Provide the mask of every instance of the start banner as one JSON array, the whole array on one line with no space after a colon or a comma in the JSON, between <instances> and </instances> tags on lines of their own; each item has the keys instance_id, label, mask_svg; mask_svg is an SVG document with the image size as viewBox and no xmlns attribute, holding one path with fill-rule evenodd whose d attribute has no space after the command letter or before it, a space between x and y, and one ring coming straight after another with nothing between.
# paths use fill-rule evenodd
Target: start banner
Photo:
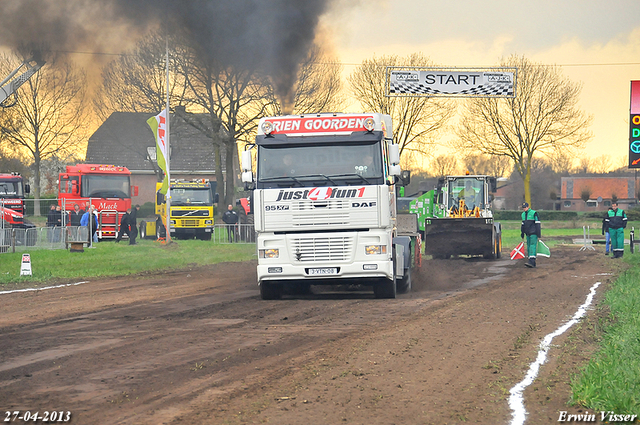
<instances>
[{"instance_id":1,"label":"start banner","mask_svg":"<svg viewBox=\"0 0 640 425\"><path fill-rule=\"evenodd\" d=\"M516 81L517 69L513 68L486 69L482 70L468 69L418 68L398 67L387 67L387 96L464 97L495 97L514 98L516 93Z\"/></svg>"}]
</instances>

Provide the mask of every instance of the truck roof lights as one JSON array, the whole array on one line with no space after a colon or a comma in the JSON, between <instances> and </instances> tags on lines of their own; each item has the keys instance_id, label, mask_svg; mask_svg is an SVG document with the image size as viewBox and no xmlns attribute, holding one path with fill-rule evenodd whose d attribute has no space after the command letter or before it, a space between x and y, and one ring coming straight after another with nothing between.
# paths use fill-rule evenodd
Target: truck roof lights
<instances>
[{"instance_id":1,"label":"truck roof lights","mask_svg":"<svg viewBox=\"0 0 640 425\"><path fill-rule=\"evenodd\" d=\"M274 128L274 126L271 122L267 121L264 121L262 124L262 129L265 135L269 135L273 132Z\"/></svg>"},{"instance_id":2,"label":"truck roof lights","mask_svg":"<svg viewBox=\"0 0 640 425\"><path fill-rule=\"evenodd\" d=\"M370 132L374 130L375 126L375 122L373 118L369 117L364 120L364 126L366 130Z\"/></svg>"}]
</instances>

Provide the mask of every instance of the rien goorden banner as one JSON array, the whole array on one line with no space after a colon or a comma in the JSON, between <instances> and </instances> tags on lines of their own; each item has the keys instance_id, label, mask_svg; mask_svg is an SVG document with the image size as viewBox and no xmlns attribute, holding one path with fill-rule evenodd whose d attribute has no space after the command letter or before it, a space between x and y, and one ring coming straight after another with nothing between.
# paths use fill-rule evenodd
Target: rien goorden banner
<instances>
[{"instance_id":1,"label":"rien goorden banner","mask_svg":"<svg viewBox=\"0 0 640 425\"><path fill-rule=\"evenodd\" d=\"M640 168L640 81L631 81L630 100L630 125L629 148L629 168Z\"/></svg>"}]
</instances>

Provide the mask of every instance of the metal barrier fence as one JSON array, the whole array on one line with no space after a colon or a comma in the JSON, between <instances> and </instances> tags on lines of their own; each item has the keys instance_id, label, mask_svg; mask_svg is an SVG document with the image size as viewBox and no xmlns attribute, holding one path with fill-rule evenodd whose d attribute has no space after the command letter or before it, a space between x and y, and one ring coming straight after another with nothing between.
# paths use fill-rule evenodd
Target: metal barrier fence
<instances>
[{"instance_id":1,"label":"metal barrier fence","mask_svg":"<svg viewBox=\"0 0 640 425\"><path fill-rule=\"evenodd\" d=\"M236 224L232 225L222 224L216 224L212 238L215 243L227 244L228 243L255 243L256 240L254 224Z\"/></svg>"},{"instance_id":2,"label":"metal barrier fence","mask_svg":"<svg viewBox=\"0 0 640 425\"><path fill-rule=\"evenodd\" d=\"M59 227L35 227L37 228L20 229L4 228L0 229L0 253L11 252L20 252L32 249L66 249L66 244L65 239L66 235L63 228Z\"/></svg>"}]
</instances>

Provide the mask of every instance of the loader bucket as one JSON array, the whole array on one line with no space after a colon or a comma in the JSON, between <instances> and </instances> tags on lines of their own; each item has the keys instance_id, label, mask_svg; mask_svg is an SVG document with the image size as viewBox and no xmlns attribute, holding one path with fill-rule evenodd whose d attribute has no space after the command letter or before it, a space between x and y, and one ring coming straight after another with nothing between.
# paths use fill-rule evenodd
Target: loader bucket
<instances>
[{"instance_id":1,"label":"loader bucket","mask_svg":"<svg viewBox=\"0 0 640 425\"><path fill-rule=\"evenodd\" d=\"M426 255L431 255L435 258L448 258L454 255L468 255L472 256L479 255L489 258L495 255L495 234L493 218L483 218L470 217L466 218L430 218L425 221L425 238L424 243Z\"/></svg>"}]
</instances>

